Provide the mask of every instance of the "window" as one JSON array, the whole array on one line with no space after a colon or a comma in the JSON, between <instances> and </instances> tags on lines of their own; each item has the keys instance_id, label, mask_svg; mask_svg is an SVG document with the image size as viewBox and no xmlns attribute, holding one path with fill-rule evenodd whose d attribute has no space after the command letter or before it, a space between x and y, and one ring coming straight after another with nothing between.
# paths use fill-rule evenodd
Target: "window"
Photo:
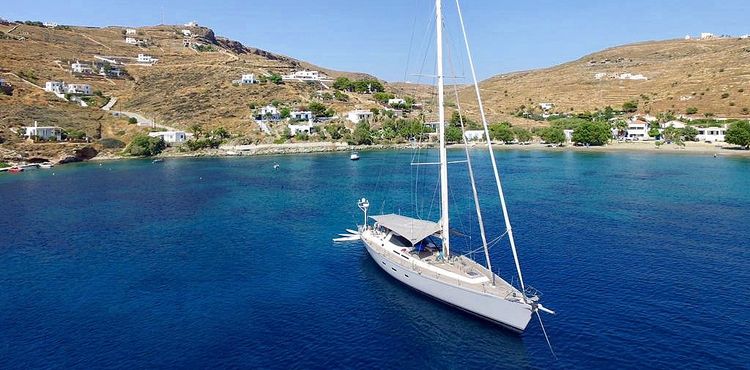
<instances>
[{"instance_id":1,"label":"window","mask_svg":"<svg viewBox=\"0 0 750 370\"><path fill-rule=\"evenodd\" d=\"M412 245L411 244L407 239L402 236L395 234L391 234L389 241L394 244L401 247L409 247Z\"/></svg>"}]
</instances>

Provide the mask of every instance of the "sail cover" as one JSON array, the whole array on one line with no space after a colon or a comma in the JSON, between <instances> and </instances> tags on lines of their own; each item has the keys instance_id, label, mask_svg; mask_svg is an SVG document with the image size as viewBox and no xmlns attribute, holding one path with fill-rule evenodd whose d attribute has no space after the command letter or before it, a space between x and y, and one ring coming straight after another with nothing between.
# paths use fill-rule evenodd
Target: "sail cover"
<instances>
[{"instance_id":1,"label":"sail cover","mask_svg":"<svg viewBox=\"0 0 750 370\"><path fill-rule=\"evenodd\" d=\"M404 237L414 244L422 240L431 235L441 231L441 226L437 223L408 217L394 214L387 214L385 215L381 215L371 216L378 224Z\"/></svg>"}]
</instances>

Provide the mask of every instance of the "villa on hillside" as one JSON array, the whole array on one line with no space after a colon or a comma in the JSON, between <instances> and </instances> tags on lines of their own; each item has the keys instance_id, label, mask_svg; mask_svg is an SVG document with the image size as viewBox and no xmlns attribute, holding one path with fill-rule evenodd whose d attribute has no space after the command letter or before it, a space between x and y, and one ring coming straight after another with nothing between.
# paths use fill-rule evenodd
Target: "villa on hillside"
<instances>
[{"instance_id":1,"label":"villa on hillside","mask_svg":"<svg viewBox=\"0 0 750 370\"><path fill-rule=\"evenodd\" d=\"M138 40L132 37L126 37L125 39L125 43L129 44L134 45L138 44Z\"/></svg>"},{"instance_id":2,"label":"villa on hillside","mask_svg":"<svg viewBox=\"0 0 750 370\"><path fill-rule=\"evenodd\" d=\"M69 94L86 95L91 95L92 93L92 88L90 85L86 84L67 84L65 88L65 92Z\"/></svg>"},{"instance_id":3,"label":"villa on hillside","mask_svg":"<svg viewBox=\"0 0 750 370\"><path fill-rule=\"evenodd\" d=\"M272 105L268 105L259 109L258 114L255 119L259 121L265 120L276 121L280 120L280 113L278 108Z\"/></svg>"},{"instance_id":4,"label":"villa on hillside","mask_svg":"<svg viewBox=\"0 0 750 370\"><path fill-rule=\"evenodd\" d=\"M54 28L58 27L58 23L54 22L44 22L41 24L45 27L50 28Z\"/></svg>"},{"instance_id":5,"label":"villa on hillside","mask_svg":"<svg viewBox=\"0 0 750 370\"><path fill-rule=\"evenodd\" d=\"M71 71L72 73L85 74L93 74L93 69L91 65L87 64L81 63L77 61L71 64Z\"/></svg>"},{"instance_id":6,"label":"villa on hillside","mask_svg":"<svg viewBox=\"0 0 750 370\"><path fill-rule=\"evenodd\" d=\"M137 61L138 63L143 64L153 64L160 60L149 55L143 54L138 54Z\"/></svg>"},{"instance_id":7,"label":"villa on hillside","mask_svg":"<svg viewBox=\"0 0 750 370\"><path fill-rule=\"evenodd\" d=\"M52 92L57 94L61 94L65 93L66 85L64 82L56 81L47 81L45 84L44 90L48 92Z\"/></svg>"},{"instance_id":8,"label":"villa on hillside","mask_svg":"<svg viewBox=\"0 0 750 370\"><path fill-rule=\"evenodd\" d=\"M187 27L197 27L199 26L197 22L195 21L190 21L192 22L185 23L184 26Z\"/></svg>"},{"instance_id":9,"label":"villa on hillside","mask_svg":"<svg viewBox=\"0 0 750 370\"><path fill-rule=\"evenodd\" d=\"M727 129L726 125L721 127L717 127L697 128L698 132L696 138L698 141L711 142L723 142L725 139L725 134Z\"/></svg>"},{"instance_id":10,"label":"villa on hillside","mask_svg":"<svg viewBox=\"0 0 750 370\"><path fill-rule=\"evenodd\" d=\"M390 106L397 105L401 105L406 104L406 101L404 99L398 98L391 98L393 99L389 99L387 103Z\"/></svg>"},{"instance_id":11,"label":"villa on hillside","mask_svg":"<svg viewBox=\"0 0 750 370\"><path fill-rule=\"evenodd\" d=\"M286 75L282 75L282 80L287 81L329 81L332 79L317 71L306 71L296 71L290 74Z\"/></svg>"},{"instance_id":12,"label":"villa on hillside","mask_svg":"<svg viewBox=\"0 0 750 370\"><path fill-rule=\"evenodd\" d=\"M126 35L135 35L137 34L137 30L135 29L126 29Z\"/></svg>"},{"instance_id":13,"label":"villa on hillside","mask_svg":"<svg viewBox=\"0 0 750 370\"><path fill-rule=\"evenodd\" d=\"M44 140L48 140L53 138L58 141L62 140L62 130L60 127L52 126L39 126L37 122L38 121L34 121L34 126L24 127L25 132L24 136L30 139L36 138Z\"/></svg>"},{"instance_id":14,"label":"villa on hillside","mask_svg":"<svg viewBox=\"0 0 750 370\"><path fill-rule=\"evenodd\" d=\"M240 79L238 80L233 80L232 83L237 84L245 85L250 84L254 84L257 82L254 74L242 74Z\"/></svg>"},{"instance_id":15,"label":"villa on hillside","mask_svg":"<svg viewBox=\"0 0 750 370\"><path fill-rule=\"evenodd\" d=\"M357 109L359 110L354 110L347 113L347 120L353 123L358 123L362 121L371 121L374 116L373 112L367 110Z\"/></svg>"},{"instance_id":16,"label":"villa on hillside","mask_svg":"<svg viewBox=\"0 0 750 370\"><path fill-rule=\"evenodd\" d=\"M310 123L309 123L301 125L289 124L288 127L292 136L295 136L300 133L311 134L313 130L313 125Z\"/></svg>"},{"instance_id":17,"label":"villa on hillside","mask_svg":"<svg viewBox=\"0 0 750 370\"><path fill-rule=\"evenodd\" d=\"M712 39L716 38L716 37L713 33L703 32L700 34L700 38L701 40Z\"/></svg>"},{"instance_id":18,"label":"villa on hillside","mask_svg":"<svg viewBox=\"0 0 750 370\"><path fill-rule=\"evenodd\" d=\"M290 114L290 119L297 121L312 121L313 119L313 113L310 111L291 111Z\"/></svg>"},{"instance_id":19,"label":"villa on hillside","mask_svg":"<svg viewBox=\"0 0 750 370\"><path fill-rule=\"evenodd\" d=\"M160 131L158 132L150 132L148 135L151 137L158 137L164 140L165 143L170 144L179 144L184 143L187 139L187 134L183 131Z\"/></svg>"}]
</instances>

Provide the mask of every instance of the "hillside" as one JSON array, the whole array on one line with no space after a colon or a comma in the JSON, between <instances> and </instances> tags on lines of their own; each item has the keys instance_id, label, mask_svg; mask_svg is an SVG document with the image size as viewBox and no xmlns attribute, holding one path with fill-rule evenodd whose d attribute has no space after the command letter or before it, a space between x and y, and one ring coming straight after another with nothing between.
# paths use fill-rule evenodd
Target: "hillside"
<instances>
[{"instance_id":1,"label":"hillside","mask_svg":"<svg viewBox=\"0 0 750 370\"><path fill-rule=\"evenodd\" d=\"M66 129L82 130L92 137L100 126L104 137L116 137L126 141L135 132L143 131L98 109L111 96L119 99L113 109L139 113L162 124L185 129L194 124L201 124L207 129L224 125L235 136L259 137L259 128L252 118L252 106L259 106L276 100L291 108L307 104L323 86L319 84L291 82L278 85L269 83L242 86L231 83L243 74L267 75L273 73L282 74L301 69L318 70L332 77L375 78L365 74L334 71L281 55L243 45L239 42L216 36L211 29L203 27L159 26L138 28L133 38L145 41L146 45L130 45L125 42L126 27L95 28L67 26L52 28L10 22L0 25L0 78L14 85L12 96L0 95L0 136L11 142L20 140L9 129L31 124L36 120L43 124L58 125ZM89 84L103 95L94 106L84 108L43 91L44 82L52 80ZM126 78L118 79L71 75L69 65L78 60L89 63L95 61L95 55L125 61ZM356 108L369 108L377 105L371 96L350 93L348 102L329 101L324 103L340 113ZM154 65L137 65L134 58L139 54L145 54L159 59ZM201 48L185 47L185 40ZM182 34L184 29L190 30L190 38Z\"/></svg>"},{"instance_id":2,"label":"hillside","mask_svg":"<svg viewBox=\"0 0 750 370\"><path fill-rule=\"evenodd\" d=\"M655 113L670 111L683 115L690 106L698 109L696 116L703 117L706 112L718 116L747 117L750 109L750 39L713 39L709 40L675 40L648 42L615 47L583 57L575 61L544 69L498 75L480 83L489 117L499 119L515 112L522 106L529 107L540 113L539 103L548 102L555 104L553 111L561 113L591 111L609 106L619 109L625 101L638 101L638 111ZM473 93L472 89L463 89L460 100L476 114L476 105L470 103ZM628 79L617 79L626 73L644 76L648 80Z\"/></svg>"}]
</instances>

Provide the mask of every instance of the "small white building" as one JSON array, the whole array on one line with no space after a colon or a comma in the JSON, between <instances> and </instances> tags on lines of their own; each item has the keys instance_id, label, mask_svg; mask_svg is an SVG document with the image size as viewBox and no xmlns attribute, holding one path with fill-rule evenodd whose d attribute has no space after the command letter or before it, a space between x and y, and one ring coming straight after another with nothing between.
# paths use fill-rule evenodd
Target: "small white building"
<instances>
[{"instance_id":1,"label":"small white building","mask_svg":"<svg viewBox=\"0 0 750 370\"><path fill-rule=\"evenodd\" d=\"M49 28L54 28L58 27L58 24L54 22L45 22L44 21L43 26Z\"/></svg>"},{"instance_id":2,"label":"small white building","mask_svg":"<svg viewBox=\"0 0 750 370\"><path fill-rule=\"evenodd\" d=\"M389 99L387 104L391 106L398 105L402 105L406 104L406 101L404 99L398 98L392 98L394 99Z\"/></svg>"},{"instance_id":3,"label":"small white building","mask_svg":"<svg viewBox=\"0 0 750 370\"><path fill-rule=\"evenodd\" d=\"M282 75L282 80L287 81L319 81L330 80L330 78L324 75L317 71L296 71L288 75Z\"/></svg>"},{"instance_id":4,"label":"small white building","mask_svg":"<svg viewBox=\"0 0 750 370\"><path fill-rule=\"evenodd\" d=\"M691 36L689 34L685 36L684 39L687 40L691 40Z\"/></svg>"},{"instance_id":5,"label":"small white building","mask_svg":"<svg viewBox=\"0 0 750 370\"><path fill-rule=\"evenodd\" d=\"M136 45L138 44L138 40L132 37L126 37L125 39L125 43L132 45Z\"/></svg>"},{"instance_id":6,"label":"small white building","mask_svg":"<svg viewBox=\"0 0 750 370\"><path fill-rule=\"evenodd\" d=\"M686 127L686 124L680 121L676 120L670 120L672 121L665 122L659 125L663 128L672 127L678 129L682 129Z\"/></svg>"},{"instance_id":7,"label":"small white building","mask_svg":"<svg viewBox=\"0 0 750 370\"><path fill-rule=\"evenodd\" d=\"M135 35L137 34L137 30L136 29L132 29L128 28L127 30L126 28L126 35Z\"/></svg>"},{"instance_id":8,"label":"small white building","mask_svg":"<svg viewBox=\"0 0 750 370\"><path fill-rule=\"evenodd\" d=\"M313 118L313 113L310 111L291 111L290 113L290 117L292 120L303 121L311 121Z\"/></svg>"},{"instance_id":9,"label":"small white building","mask_svg":"<svg viewBox=\"0 0 750 370\"><path fill-rule=\"evenodd\" d=\"M152 132L148 134L151 137L158 137L163 139L165 143L170 144L179 144L184 143L187 139L187 134L183 131L161 131L159 132Z\"/></svg>"},{"instance_id":10,"label":"small white building","mask_svg":"<svg viewBox=\"0 0 750 370\"><path fill-rule=\"evenodd\" d=\"M725 134L727 129L725 125L724 127L717 127L697 128L698 132L696 138L698 141L713 142L723 142L725 139Z\"/></svg>"},{"instance_id":11,"label":"small white building","mask_svg":"<svg viewBox=\"0 0 750 370\"><path fill-rule=\"evenodd\" d=\"M364 110L358 109L360 110L354 110L347 113L347 119L351 122L356 124L362 121L367 121L371 120L374 116L373 112L372 112L368 110Z\"/></svg>"},{"instance_id":12,"label":"small white building","mask_svg":"<svg viewBox=\"0 0 750 370\"><path fill-rule=\"evenodd\" d=\"M632 140L636 141L649 139L650 138L649 134L648 136L649 126L647 122L641 121L632 121L628 123L626 138Z\"/></svg>"},{"instance_id":13,"label":"small white building","mask_svg":"<svg viewBox=\"0 0 750 370\"><path fill-rule=\"evenodd\" d=\"M62 130L60 127L52 126L39 126L36 120L34 126L28 127L24 127L25 131L24 136L28 138L38 138L44 140L48 140L53 138L59 141L62 140Z\"/></svg>"},{"instance_id":14,"label":"small white building","mask_svg":"<svg viewBox=\"0 0 750 370\"><path fill-rule=\"evenodd\" d=\"M483 141L485 137L485 133L484 130L466 130L464 133L464 137L465 137L467 141Z\"/></svg>"},{"instance_id":15,"label":"small white building","mask_svg":"<svg viewBox=\"0 0 750 370\"><path fill-rule=\"evenodd\" d=\"M137 61L138 63L145 64L153 64L159 61L158 60L158 59L146 54L138 54Z\"/></svg>"},{"instance_id":16,"label":"small white building","mask_svg":"<svg viewBox=\"0 0 750 370\"><path fill-rule=\"evenodd\" d=\"M239 81L240 84L255 84L256 82L255 75L253 74L243 74L242 73L241 78Z\"/></svg>"},{"instance_id":17,"label":"small white building","mask_svg":"<svg viewBox=\"0 0 750 370\"><path fill-rule=\"evenodd\" d=\"M700 39L703 40L716 38L716 36L714 34L706 32L702 32L700 35Z\"/></svg>"},{"instance_id":18,"label":"small white building","mask_svg":"<svg viewBox=\"0 0 750 370\"><path fill-rule=\"evenodd\" d=\"M71 70L73 73L86 74L92 74L93 72L93 68L88 64L81 63L77 61L71 64Z\"/></svg>"},{"instance_id":19,"label":"small white building","mask_svg":"<svg viewBox=\"0 0 750 370\"><path fill-rule=\"evenodd\" d=\"M65 92L70 94L87 95L91 95L92 93L92 88L90 85L86 84L67 84L65 88Z\"/></svg>"},{"instance_id":20,"label":"small white building","mask_svg":"<svg viewBox=\"0 0 750 370\"><path fill-rule=\"evenodd\" d=\"M641 74L637 74L627 73L628 72L617 75L616 78L622 80L647 80L649 79L645 76Z\"/></svg>"},{"instance_id":21,"label":"small white building","mask_svg":"<svg viewBox=\"0 0 750 370\"><path fill-rule=\"evenodd\" d=\"M56 81L46 81L44 90L48 92L52 92L57 94L61 94L65 93L66 85L64 82Z\"/></svg>"},{"instance_id":22,"label":"small white building","mask_svg":"<svg viewBox=\"0 0 750 370\"><path fill-rule=\"evenodd\" d=\"M293 124L289 124L288 127L292 136L295 136L300 133L304 133L309 134L311 133L313 128L312 124L308 123L309 124L297 125Z\"/></svg>"},{"instance_id":23,"label":"small white building","mask_svg":"<svg viewBox=\"0 0 750 370\"><path fill-rule=\"evenodd\" d=\"M546 112L554 108L554 103L544 102L539 104L539 107Z\"/></svg>"},{"instance_id":24,"label":"small white building","mask_svg":"<svg viewBox=\"0 0 750 370\"><path fill-rule=\"evenodd\" d=\"M191 37L192 36L192 32L191 31L186 29L182 29L181 32L183 35L183 36L187 37Z\"/></svg>"},{"instance_id":25,"label":"small white building","mask_svg":"<svg viewBox=\"0 0 750 370\"><path fill-rule=\"evenodd\" d=\"M274 106L269 104L269 105L263 107L258 110L258 114L256 118L258 120L269 120L276 121L280 119L280 112L278 108Z\"/></svg>"},{"instance_id":26,"label":"small white building","mask_svg":"<svg viewBox=\"0 0 750 370\"><path fill-rule=\"evenodd\" d=\"M196 21L192 21L192 22L185 23L184 26L187 27L197 27L199 26L197 22Z\"/></svg>"}]
</instances>

